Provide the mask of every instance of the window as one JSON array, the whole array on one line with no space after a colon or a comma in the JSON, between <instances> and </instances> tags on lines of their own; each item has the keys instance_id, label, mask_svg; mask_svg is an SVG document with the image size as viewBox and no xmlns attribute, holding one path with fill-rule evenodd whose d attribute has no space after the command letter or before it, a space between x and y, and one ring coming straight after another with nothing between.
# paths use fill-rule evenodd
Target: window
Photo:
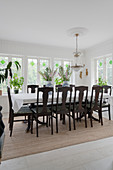
<instances>
[{"instance_id":1,"label":"window","mask_svg":"<svg viewBox=\"0 0 113 170\"><path fill-rule=\"evenodd\" d=\"M64 70L68 69L67 68L67 67L71 66L71 61L64 61ZM72 79L71 81L71 77L69 83L71 83Z\"/></svg>"},{"instance_id":2,"label":"window","mask_svg":"<svg viewBox=\"0 0 113 170\"><path fill-rule=\"evenodd\" d=\"M112 85L112 57L108 57L107 59L106 57L106 79L108 84L111 85Z\"/></svg>"},{"instance_id":3,"label":"window","mask_svg":"<svg viewBox=\"0 0 113 170\"><path fill-rule=\"evenodd\" d=\"M103 59L99 59L98 61L97 59L97 78L98 80L101 76L102 80L104 78L103 73L104 75L103 71L104 61Z\"/></svg>"},{"instance_id":4,"label":"window","mask_svg":"<svg viewBox=\"0 0 113 170\"><path fill-rule=\"evenodd\" d=\"M28 84L37 84L37 59L28 59Z\"/></svg>"},{"instance_id":5,"label":"window","mask_svg":"<svg viewBox=\"0 0 113 170\"><path fill-rule=\"evenodd\" d=\"M8 57L1 57L0 55L0 67L1 69L6 68L6 67L8 63ZM7 90L8 80L4 81L1 85L0 83L0 88L2 89L3 93L7 93Z\"/></svg>"},{"instance_id":6,"label":"window","mask_svg":"<svg viewBox=\"0 0 113 170\"><path fill-rule=\"evenodd\" d=\"M48 66L49 68L49 60L45 59L40 59L40 71L44 72L44 71ZM45 82L42 77L41 75L40 78L40 84L43 85L45 84Z\"/></svg>"},{"instance_id":7,"label":"window","mask_svg":"<svg viewBox=\"0 0 113 170\"><path fill-rule=\"evenodd\" d=\"M56 82L58 79L60 79L60 76L58 74L59 69L58 70L59 66L61 66L62 65L62 62L60 60L56 60L54 61L54 70L56 70L57 69L57 73L55 74L54 79L56 85ZM57 80L56 80L57 79ZM56 80L56 81L55 81Z\"/></svg>"},{"instance_id":8,"label":"window","mask_svg":"<svg viewBox=\"0 0 113 170\"><path fill-rule=\"evenodd\" d=\"M67 67L71 66L71 62L69 61L64 61L64 68L66 71Z\"/></svg>"},{"instance_id":9,"label":"window","mask_svg":"<svg viewBox=\"0 0 113 170\"><path fill-rule=\"evenodd\" d=\"M12 71L13 75L15 73L17 73L20 78L22 75L22 58L18 58L14 57L16 58L12 58ZM18 61L21 66L21 69L17 70L17 69L14 63L16 61Z\"/></svg>"},{"instance_id":10,"label":"window","mask_svg":"<svg viewBox=\"0 0 113 170\"><path fill-rule=\"evenodd\" d=\"M96 60L96 67L97 69L96 76L97 82L100 77L105 83L106 80L108 85L112 85L112 56L105 56L107 57L102 57Z\"/></svg>"}]
</instances>

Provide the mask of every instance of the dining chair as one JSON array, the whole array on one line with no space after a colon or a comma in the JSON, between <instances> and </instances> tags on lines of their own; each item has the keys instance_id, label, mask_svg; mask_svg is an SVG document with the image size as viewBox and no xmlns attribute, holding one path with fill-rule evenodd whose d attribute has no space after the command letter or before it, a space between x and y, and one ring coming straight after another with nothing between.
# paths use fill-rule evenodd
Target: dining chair
<instances>
[{"instance_id":1,"label":"dining chair","mask_svg":"<svg viewBox=\"0 0 113 170\"><path fill-rule=\"evenodd\" d=\"M36 134L37 138L39 136L38 127L39 123L40 123L39 119L40 117L44 117L44 115L47 119L46 118L46 123L43 122L42 124L46 124L47 128L48 126L48 117L52 118L51 119L51 134L53 134L53 118L52 114L53 110L53 99L54 91L53 87L40 87L39 89L38 87L37 96L37 104L36 108L33 108L31 109L32 113L31 129L31 133L33 133L33 120L37 121L36 122ZM42 96L42 101L40 101L41 99L40 99L41 97ZM51 91L51 95L50 93Z\"/></svg>"},{"instance_id":2,"label":"dining chair","mask_svg":"<svg viewBox=\"0 0 113 170\"><path fill-rule=\"evenodd\" d=\"M103 87L96 85L95 84L92 88L91 98L90 103L87 104L87 108L91 124L91 127L93 127L93 124L92 119L96 120L97 121L101 122L101 125L103 125L102 110L102 106L103 92ZM94 111L97 112L98 112L99 119L98 119L93 116L92 115Z\"/></svg>"},{"instance_id":3,"label":"dining chair","mask_svg":"<svg viewBox=\"0 0 113 170\"><path fill-rule=\"evenodd\" d=\"M75 124L76 116L74 115L77 115L77 121L80 120L81 122L81 118L84 117L85 117L85 126L87 129L87 115L86 117L87 113L87 101L88 91L88 87L86 86L77 86L79 87L75 87L75 91L74 100L71 107L73 122L74 131L76 128ZM79 117L78 115L79 113Z\"/></svg>"},{"instance_id":4,"label":"dining chair","mask_svg":"<svg viewBox=\"0 0 113 170\"><path fill-rule=\"evenodd\" d=\"M40 85L27 85L27 93L31 93L30 92L32 93L36 93L36 91L39 86Z\"/></svg>"},{"instance_id":5,"label":"dining chair","mask_svg":"<svg viewBox=\"0 0 113 170\"><path fill-rule=\"evenodd\" d=\"M104 99L102 101L102 112L104 112L108 111L109 120L111 120L110 107L110 105L108 101L108 98ZM110 97L111 96L111 92L112 88L113 87L106 85L101 86L103 87L103 93L107 93ZM105 110L106 107L107 110Z\"/></svg>"},{"instance_id":6,"label":"dining chair","mask_svg":"<svg viewBox=\"0 0 113 170\"><path fill-rule=\"evenodd\" d=\"M57 97L56 104L55 106L54 104L53 111L56 116L53 117L56 119L56 133L58 133L58 115L62 115L63 117L63 124L65 124L65 116L66 114L69 118L69 129L71 132L71 122L70 111L71 105L72 91L72 87L58 87L57 93ZM67 101L68 103L68 108L67 105Z\"/></svg>"},{"instance_id":7,"label":"dining chair","mask_svg":"<svg viewBox=\"0 0 113 170\"><path fill-rule=\"evenodd\" d=\"M23 117L28 116L28 127L30 127L30 116L32 115L32 111L30 110L29 106L22 106L18 112L14 112L12 102L10 90L10 87L7 86L8 97L9 103L9 123L10 137L12 136L13 128L13 123L16 122L22 121L26 120L24 119L15 120L15 118L25 116Z\"/></svg>"}]
</instances>

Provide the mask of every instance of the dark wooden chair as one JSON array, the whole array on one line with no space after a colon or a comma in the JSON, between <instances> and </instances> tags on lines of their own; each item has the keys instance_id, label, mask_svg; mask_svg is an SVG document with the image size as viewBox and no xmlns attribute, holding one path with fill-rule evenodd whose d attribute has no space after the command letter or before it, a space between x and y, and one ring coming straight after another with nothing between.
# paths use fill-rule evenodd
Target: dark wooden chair
<instances>
[{"instance_id":1,"label":"dark wooden chair","mask_svg":"<svg viewBox=\"0 0 113 170\"><path fill-rule=\"evenodd\" d=\"M36 93L36 91L39 86L40 85L27 85L27 93L31 93L30 92L32 93Z\"/></svg>"},{"instance_id":2,"label":"dark wooden chair","mask_svg":"<svg viewBox=\"0 0 113 170\"><path fill-rule=\"evenodd\" d=\"M28 127L30 127L30 116L32 115L32 111L30 110L29 106L25 106L21 107L19 111L15 113L12 106L12 103L10 91L10 87L7 87L8 96L9 104L9 123L10 137L12 136L13 127L13 123L16 122L20 121L24 121L25 119L16 120L13 118L20 117L25 116L23 117L28 116Z\"/></svg>"},{"instance_id":3,"label":"dark wooden chair","mask_svg":"<svg viewBox=\"0 0 113 170\"><path fill-rule=\"evenodd\" d=\"M102 112L104 112L108 111L109 120L111 120L110 108L110 104L108 102L108 98L104 99L103 98L102 105ZM111 91L112 87L107 85L103 85L102 88L103 86L103 93L106 93L111 96ZM107 110L105 110L106 107Z\"/></svg>"},{"instance_id":4,"label":"dark wooden chair","mask_svg":"<svg viewBox=\"0 0 113 170\"><path fill-rule=\"evenodd\" d=\"M90 117L91 127L93 127L92 119L93 119L100 122L101 120L101 125L103 125L102 112L102 104L103 92L103 88L102 87L97 85L96 87L95 84L92 88L91 100L89 104L87 106L89 117ZM93 112L93 111L98 112L99 119L96 118L92 116Z\"/></svg>"},{"instance_id":5,"label":"dark wooden chair","mask_svg":"<svg viewBox=\"0 0 113 170\"><path fill-rule=\"evenodd\" d=\"M53 111L56 116L53 117L56 118L56 133L58 133L58 115L62 115L63 117L63 124L65 124L65 115L68 115L69 119L69 130L71 130L71 119L70 115L71 103L72 91L72 87L58 87L57 93L57 97L56 106L55 105ZM67 101L68 103L68 108L67 105Z\"/></svg>"},{"instance_id":6,"label":"dark wooden chair","mask_svg":"<svg viewBox=\"0 0 113 170\"><path fill-rule=\"evenodd\" d=\"M87 115L86 117L87 113L87 101L88 91L88 87L86 86L77 86L79 87L75 87L75 93L74 100L72 104L71 108L73 120L74 131L76 129L75 122L75 113L77 116L77 121L79 118L81 122L81 118L84 117L85 117L85 127L87 127ZM79 113L79 117L78 115Z\"/></svg>"},{"instance_id":7,"label":"dark wooden chair","mask_svg":"<svg viewBox=\"0 0 113 170\"><path fill-rule=\"evenodd\" d=\"M42 122L39 121L39 117L43 117L45 116L47 118L46 123L45 123L48 128L48 117L52 118L51 119L51 134L53 134L53 118L52 114L53 108L53 98L54 92L53 87L41 87L43 88L38 88L37 97L37 107L35 108L30 109L32 110L32 120L31 129L31 133L33 133L33 120L37 121L36 122L36 133L37 137L39 136L38 131L38 124ZM39 98L42 93L42 101L40 104L40 98ZM48 93L51 92L51 95ZM50 95L51 99L49 97ZM44 123L45 122L41 123L44 124Z\"/></svg>"}]
</instances>

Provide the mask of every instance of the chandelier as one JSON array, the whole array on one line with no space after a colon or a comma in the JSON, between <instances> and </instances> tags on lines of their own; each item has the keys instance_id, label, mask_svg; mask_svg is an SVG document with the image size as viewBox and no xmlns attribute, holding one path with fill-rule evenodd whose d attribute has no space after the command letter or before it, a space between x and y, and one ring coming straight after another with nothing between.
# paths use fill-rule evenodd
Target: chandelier
<instances>
[{"instance_id":1,"label":"chandelier","mask_svg":"<svg viewBox=\"0 0 113 170\"><path fill-rule=\"evenodd\" d=\"M76 40L76 51L73 53L75 58L76 58L76 61L74 66L71 66L71 67L74 71L78 71L84 67L85 65L86 64L80 65L82 64L77 64L77 58L81 56L82 54L78 49L78 38L79 34L77 34L79 33L75 34Z\"/></svg>"},{"instance_id":2,"label":"chandelier","mask_svg":"<svg viewBox=\"0 0 113 170\"><path fill-rule=\"evenodd\" d=\"M86 28L80 27L74 27L76 28L71 28L73 29L68 30L68 35L69 35L76 38L76 50L73 54L75 58L75 65L71 66L72 69L77 72L78 71L79 71L86 66L84 65L86 64L78 64L78 60L81 56L82 54L78 49L78 38L80 35L84 35L88 30Z\"/></svg>"}]
</instances>

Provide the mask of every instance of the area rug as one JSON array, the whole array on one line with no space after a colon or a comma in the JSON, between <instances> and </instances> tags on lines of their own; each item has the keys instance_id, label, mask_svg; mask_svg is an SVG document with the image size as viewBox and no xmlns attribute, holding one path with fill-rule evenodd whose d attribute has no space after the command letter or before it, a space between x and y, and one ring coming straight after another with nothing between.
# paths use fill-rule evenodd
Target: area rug
<instances>
[{"instance_id":1,"label":"area rug","mask_svg":"<svg viewBox=\"0 0 113 170\"><path fill-rule=\"evenodd\" d=\"M54 123L54 133L52 136L50 127L48 127L40 125L39 130L39 135L38 139L36 136L35 123L34 121L34 125L33 134L24 132L27 126L28 125L21 122L17 122L14 124L14 128L12 137L9 137L8 123L8 119L4 119L5 125L6 125L5 132L5 141L3 151L3 155L2 160L6 160L23 156L39 153L52 150L69 146L79 144L86 142L93 141L113 136L113 121L109 121L109 120L104 118L104 122L102 127L99 122L93 121L93 126L91 129L89 118L88 121L88 126L89 127L85 128L85 123L83 119L81 122L76 122L76 130L73 130L73 122L71 122L72 124L72 129L70 132L68 129L68 120L67 118L66 123L64 126L60 120L59 123L59 131L58 135L55 131L55 120Z\"/></svg>"}]
</instances>

